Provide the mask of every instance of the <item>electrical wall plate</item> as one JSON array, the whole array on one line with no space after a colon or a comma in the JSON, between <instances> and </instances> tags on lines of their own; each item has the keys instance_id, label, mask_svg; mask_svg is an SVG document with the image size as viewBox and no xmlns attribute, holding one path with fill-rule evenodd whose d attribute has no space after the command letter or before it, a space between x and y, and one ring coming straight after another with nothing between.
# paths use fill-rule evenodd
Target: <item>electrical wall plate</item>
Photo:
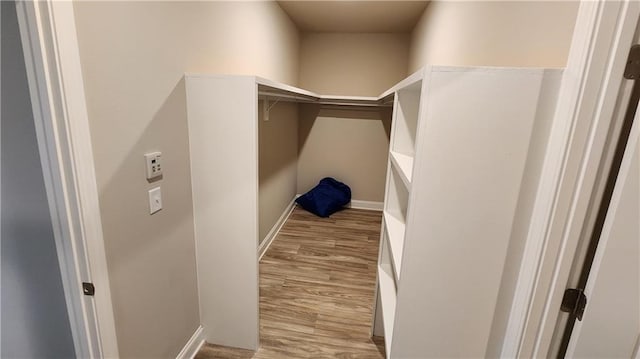
<instances>
[{"instance_id":1,"label":"electrical wall plate","mask_svg":"<svg viewBox=\"0 0 640 359\"><path fill-rule=\"evenodd\" d=\"M146 178L149 180L154 179L159 177L163 175L162 169L163 171L162 164L162 156L161 152L151 152L153 153L148 153L144 155L145 159L146 169Z\"/></svg>"},{"instance_id":2,"label":"electrical wall plate","mask_svg":"<svg viewBox=\"0 0 640 359\"><path fill-rule=\"evenodd\" d=\"M153 214L157 212L162 209L162 202L161 187L157 187L148 191L149 197L149 206L150 214Z\"/></svg>"}]
</instances>

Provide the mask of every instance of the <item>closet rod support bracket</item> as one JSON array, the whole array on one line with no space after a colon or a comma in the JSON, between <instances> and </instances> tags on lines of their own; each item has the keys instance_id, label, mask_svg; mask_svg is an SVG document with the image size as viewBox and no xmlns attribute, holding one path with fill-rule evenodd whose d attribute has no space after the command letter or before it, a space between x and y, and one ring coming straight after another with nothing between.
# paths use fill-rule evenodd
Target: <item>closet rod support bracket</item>
<instances>
[{"instance_id":1,"label":"closet rod support bracket","mask_svg":"<svg viewBox=\"0 0 640 359\"><path fill-rule=\"evenodd\" d=\"M275 99L270 105L270 102L268 98L264 98L266 99L263 102L263 119L265 122L270 120L268 119L270 119L269 115L270 111L280 100L281 99Z\"/></svg>"}]
</instances>

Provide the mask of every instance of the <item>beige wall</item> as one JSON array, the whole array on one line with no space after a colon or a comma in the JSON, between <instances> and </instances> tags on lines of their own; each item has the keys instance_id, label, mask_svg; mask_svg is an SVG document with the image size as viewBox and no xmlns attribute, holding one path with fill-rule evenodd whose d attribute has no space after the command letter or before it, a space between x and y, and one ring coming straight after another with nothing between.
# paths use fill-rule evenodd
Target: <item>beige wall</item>
<instances>
[{"instance_id":1,"label":"beige wall","mask_svg":"<svg viewBox=\"0 0 640 359\"><path fill-rule=\"evenodd\" d=\"M384 189L389 140L390 117L371 111L349 111L302 106L300 129L300 149L298 169L298 193L305 193L324 177L332 176L348 184L352 189L353 200L383 201ZM306 33L301 37L299 86L322 94L361 96L377 96L407 76L409 45L409 34L319 33ZM385 118L386 124L380 121Z\"/></svg>"},{"instance_id":2,"label":"beige wall","mask_svg":"<svg viewBox=\"0 0 640 359\"><path fill-rule=\"evenodd\" d=\"M579 1L433 1L428 6L412 34L409 68L411 73L426 64L468 66L520 66L543 67L565 67Z\"/></svg>"},{"instance_id":3,"label":"beige wall","mask_svg":"<svg viewBox=\"0 0 640 359\"><path fill-rule=\"evenodd\" d=\"M390 127L391 120L390 111L370 110L349 110L334 108L325 108L314 105L300 105L298 180L298 193L304 193L316 185L323 177L333 177L345 183L351 187L353 199L382 202L384 197Z\"/></svg>"},{"instance_id":4,"label":"beige wall","mask_svg":"<svg viewBox=\"0 0 640 359\"><path fill-rule=\"evenodd\" d=\"M409 34L319 33L306 33L302 35L300 51L300 70L299 83L300 87L323 94L361 96L377 96L407 76L409 45Z\"/></svg>"},{"instance_id":5,"label":"beige wall","mask_svg":"<svg viewBox=\"0 0 640 359\"><path fill-rule=\"evenodd\" d=\"M259 210L259 239L261 243L296 195L297 186L298 134L298 105L290 102L283 102L275 104L269 112L269 120L264 122L262 107L263 101L259 101L258 111L259 131L259 196L258 200Z\"/></svg>"},{"instance_id":6,"label":"beige wall","mask_svg":"<svg viewBox=\"0 0 640 359\"><path fill-rule=\"evenodd\" d=\"M120 354L124 357L174 358L199 325L189 153L183 72L201 72L255 74L290 84L297 82L299 40L296 27L274 2L80 2L74 3L100 197L100 203ZM163 152L164 178L149 184L144 177L143 153L157 150ZM151 217L148 213L147 191L158 185L162 187L164 209Z\"/></svg>"}]
</instances>

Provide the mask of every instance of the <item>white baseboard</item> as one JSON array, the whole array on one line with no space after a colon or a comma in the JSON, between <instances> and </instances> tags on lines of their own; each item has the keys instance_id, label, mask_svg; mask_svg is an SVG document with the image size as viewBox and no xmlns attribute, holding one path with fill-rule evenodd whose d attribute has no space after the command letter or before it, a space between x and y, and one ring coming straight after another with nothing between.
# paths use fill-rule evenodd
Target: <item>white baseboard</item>
<instances>
[{"instance_id":1,"label":"white baseboard","mask_svg":"<svg viewBox=\"0 0 640 359\"><path fill-rule=\"evenodd\" d=\"M295 197L285 209L280 217L269 232L261 243L258 249L259 256L257 260L260 260L268 249L271 244L286 221L289 217L295 207Z\"/></svg>"},{"instance_id":2,"label":"white baseboard","mask_svg":"<svg viewBox=\"0 0 640 359\"><path fill-rule=\"evenodd\" d=\"M383 202L368 201L360 200L351 200L351 202L346 206L344 207L350 208L367 210L382 211L383 209Z\"/></svg>"},{"instance_id":3,"label":"white baseboard","mask_svg":"<svg viewBox=\"0 0 640 359\"><path fill-rule=\"evenodd\" d=\"M200 349L205 342L203 327L199 326L196 330L192 336L177 356L176 359L193 359Z\"/></svg>"},{"instance_id":4,"label":"white baseboard","mask_svg":"<svg viewBox=\"0 0 640 359\"><path fill-rule=\"evenodd\" d=\"M383 211L384 205L383 207L383 202L369 201L361 200L356 200L352 199L350 203L345 206L345 208L350 208L367 210L382 211ZM301 194L296 194L295 198L298 199L297 198L301 196Z\"/></svg>"}]
</instances>

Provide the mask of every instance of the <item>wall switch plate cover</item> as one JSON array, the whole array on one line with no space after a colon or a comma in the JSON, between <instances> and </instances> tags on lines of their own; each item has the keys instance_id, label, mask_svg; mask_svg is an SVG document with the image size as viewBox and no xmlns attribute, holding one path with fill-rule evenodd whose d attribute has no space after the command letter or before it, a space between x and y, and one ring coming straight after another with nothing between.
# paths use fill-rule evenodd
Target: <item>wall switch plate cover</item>
<instances>
[{"instance_id":1,"label":"wall switch plate cover","mask_svg":"<svg viewBox=\"0 0 640 359\"><path fill-rule=\"evenodd\" d=\"M149 191L149 206L150 214L154 214L155 213L162 209L162 203L161 188L157 187L150 190Z\"/></svg>"}]
</instances>

